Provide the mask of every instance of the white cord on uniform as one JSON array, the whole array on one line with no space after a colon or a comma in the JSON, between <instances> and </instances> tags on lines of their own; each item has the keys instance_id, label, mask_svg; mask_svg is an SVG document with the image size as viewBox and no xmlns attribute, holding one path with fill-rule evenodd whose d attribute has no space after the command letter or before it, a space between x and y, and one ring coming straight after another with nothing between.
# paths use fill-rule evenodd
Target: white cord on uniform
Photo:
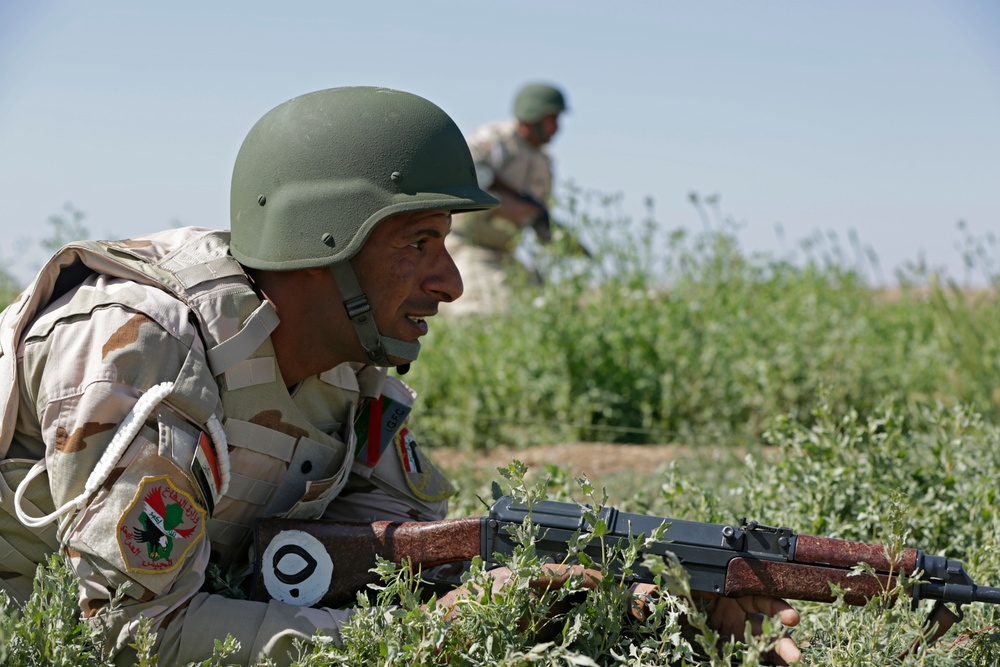
<instances>
[{"instance_id":1,"label":"white cord on uniform","mask_svg":"<svg viewBox=\"0 0 1000 667\"><path fill-rule=\"evenodd\" d=\"M206 423L209 435L215 448L217 462L218 462L221 480L220 496L224 496L227 492L230 484L231 474L227 439L223 428L218 418L214 414L209 417Z\"/></svg>"},{"instance_id":2,"label":"white cord on uniform","mask_svg":"<svg viewBox=\"0 0 1000 667\"><path fill-rule=\"evenodd\" d=\"M130 444L138 434L145 421L155 408L173 389L173 382L164 382L150 388L136 403L120 425L111 442L87 480L84 491L74 499L69 501L52 513L39 517L32 517L26 514L21 506L28 483L44 471L46 466L44 457L35 464L15 491L14 504L16 514L21 523L30 528L38 528L47 525L72 509L80 510L87 501L108 478L116 465ZM224 480L228 487L228 455L225 459L226 476Z\"/></svg>"}]
</instances>

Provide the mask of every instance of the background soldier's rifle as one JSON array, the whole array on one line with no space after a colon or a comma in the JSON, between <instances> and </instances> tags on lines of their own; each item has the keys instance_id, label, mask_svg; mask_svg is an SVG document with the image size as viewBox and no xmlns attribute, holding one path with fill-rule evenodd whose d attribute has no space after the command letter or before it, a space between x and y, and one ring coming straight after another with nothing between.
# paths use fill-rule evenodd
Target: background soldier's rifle
<instances>
[{"instance_id":1,"label":"background soldier's rifle","mask_svg":"<svg viewBox=\"0 0 1000 667\"><path fill-rule=\"evenodd\" d=\"M584 256L592 259L592 253L580 240L576 233L565 225L553 219L546 204L525 191L516 189L497 177L493 176L488 189L493 192L515 198L531 206L537 212L525 226L532 227L540 244L546 245L554 243L563 248L568 254Z\"/></svg>"}]
</instances>

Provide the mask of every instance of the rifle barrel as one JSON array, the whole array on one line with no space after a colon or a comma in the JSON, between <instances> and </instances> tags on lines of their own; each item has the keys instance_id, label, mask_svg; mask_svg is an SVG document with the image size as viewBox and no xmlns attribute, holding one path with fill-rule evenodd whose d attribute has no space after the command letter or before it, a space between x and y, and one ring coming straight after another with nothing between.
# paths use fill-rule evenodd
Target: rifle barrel
<instances>
[{"instance_id":1,"label":"rifle barrel","mask_svg":"<svg viewBox=\"0 0 1000 667\"><path fill-rule=\"evenodd\" d=\"M936 583L918 583L920 597L930 599L959 603L982 602L996 604L1000 604L1000 588L972 584Z\"/></svg>"}]
</instances>

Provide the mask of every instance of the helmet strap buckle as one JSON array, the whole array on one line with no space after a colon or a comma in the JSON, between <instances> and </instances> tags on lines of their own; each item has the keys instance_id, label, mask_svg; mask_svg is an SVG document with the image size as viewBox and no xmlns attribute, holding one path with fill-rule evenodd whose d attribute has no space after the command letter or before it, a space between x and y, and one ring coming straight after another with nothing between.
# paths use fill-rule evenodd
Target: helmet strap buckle
<instances>
[{"instance_id":1,"label":"helmet strap buckle","mask_svg":"<svg viewBox=\"0 0 1000 667\"><path fill-rule=\"evenodd\" d=\"M371 349L367 349L365 350L368 357L372 364L377 365L386 365L387 359L384 348L380 343L377 346Z\"/></svg>"},{"instance_id":2,"label":"helmet strap buckle","mask_svg":"<svg viewBox=\"0 0 1000 667\"><path fill-rule=\"evenodd\" d=\"M353 321L365 315L371 311L371 307L366 295L362 294L355 296L344 301L344 305L349 318Z\"/></svg>"},{"instance_id":3,"label":"helmet strap buckle","mask_svg":"<svg viewBox=\"0 0 1000 667\"><path fill-rule=\"evenodd\" d=\"M361 288L349 262L342 262L331 265L331 271L344 299L343 303L349 318L354 326L360 342L370 362L374 365L383 367L392 365L389 359L389 355L411 361L416 359L420 346L419 342L398 340L390 337L383 337L377 329L369 300Z\"/></svg>"}]
</instances>

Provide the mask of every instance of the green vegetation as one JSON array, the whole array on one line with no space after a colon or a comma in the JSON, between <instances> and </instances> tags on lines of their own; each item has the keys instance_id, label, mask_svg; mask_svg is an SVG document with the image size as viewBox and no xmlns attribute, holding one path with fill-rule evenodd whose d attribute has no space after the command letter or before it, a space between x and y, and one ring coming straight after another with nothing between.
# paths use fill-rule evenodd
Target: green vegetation
<instances>
[{"instance_id":1,"label":"green vegetation","mask_svg":"<svg viewBox=\"0 0 1000 667\"><path fill-rule=\"evenodd\" d=\"M614 216L615 201L590 203L599 213L587 212L579 193L568 208L566 222L583 232L598 256L594 262L572 257L549 257L544 273L561 276L543 291L525 286L510 312L504 316L443 323L435 321L420 360L406 380L420 390L420 429L425 443L483 449L499 444L525 445L561 441L741 444L756 443L772 418L781 414L808 423L820 396L843 415L852 409L865 416L887 401L901 407L966 404L995 419L1000 413L1000 307L990 274L990 289L966 292L919 266L900 275L901 288L893 293L871 288L861 275L865 267L848 263L849 253L824 236L804 242L798 262L767 256L750 257L740 251L733 224L721 219L700 235L677 230L669 236L650 218L638 224ZM983 243L969 237L967 260L990 267ZM655 259L649 248L666 248L665 256Z\"/></svg>"},{"instance_id":2,"label":"green vegetation","mask_svg":"<svg viewBox=\"0 0 1000 667\"><path fill-rule=\"evenodd\" d=\"M35 577L33 595L22 608L15 605L4 594L0 592L0 665L78 665L82 667L103 666L111 663L102 659L95 633L88 627L78 622L80 611L76 596L76 581L57 556L53 556L49 564L39 567Z\"/></svg>"},{"instance_id":3,"label":"green vegetation","mask_svg":"<svg viewBox=\"0 0 1000 667\"><path fill-rule=\"evenodd\" d=\"M498 472L500 482L463 478L455 515L483 513L478 497L510 491L527 498L573 500L672 517L731 522L742 514L809 533L883 543L895 554L903 544L962 559L977 582L1000 582L1000 515L995 511L1000 431L967 409L941 407L905 415L883 408L866 420L853 413L838 419L822 404L808 427L788 418L776 418L764 438L779 451L771 465L754 456L728 472L729 485L706 485L715 474L682 462L634 477L630 497L607 498L585 480L573 480L558 466L533 477L516 461ZM345 632L343 648L324 642L302 646L293 663L302 666L396 664L433 665L725 665L758 665L770 644L765 639L745 644L718 644L689 596L682 570L672 562L655 563L667 594L654 601L651 615L644 623L630 618L628 592L609 578L585 594L577 582L564 589L539 594L526 585L541 565L532 548L536 534L527 528L519 534L524 548L509 561L516 585L503 595L477 595L467 601L459 618L446 623L441 607L422 607L418 580L405 570L382 564L384 580L374 604L359 596L357 615ZM995 665L1000 657L1000 610L981 604L967 606L965 620L934 645L922 645L921 626L929 608L925 602L916 610L893 599L906 588L906 581L860 609L842 604L796 603L804 619L793 635L803 646L807 664L857 667L869 665ZM69 614L72 580L64 575L46 578L37 595L63 599L59 632L39 633L37 611L3 617L0 638L27 636L29 644L44 636L53 650L92 656L93 645L86 632L73 629ZM10 643L8 665L60 664L29 659L19 639ZM547 612L569 596L574 603L547 629L543 621ZM223 664L233 644L219 641L217 659L204 664ZM467 580L488 591L483 572L475 565ZM142 664L154 667L156 658L148 655L151 639L147 634L136 643L148 652ZM898 662L894 659L916 641L922 650ZM635 562L637 543L619 555L626 564ZM694 630L681 624L685 616Z\"/></svg>"},{"instance_id":4,"label":"green vegetation","mask_svg":"<svg viewBox=\"0 0 1000 667\"><path fill-rule=\"evenodd\" d=\"M580 441L635 443L682 442L691 446L691 454L657 470L641 470L604 490L571 475L569 465L528 471L516 461L489 477L472 472L458 476L452 516L481 515L484 499L503 491L693 520L731 522L745 516L800 532L885 544L895 554L904 545L962 560L976 582L1000 586L1000 513L996 512L1000 462L1000 339L994 242L966 235L967 260L986 280L982 290L965 291L918 265L897 276L901 289L893 293L872 289L863 277L870 255L856 248L847 253L826 236L804 243L797 258L750 256L740 250L733 224L710 214L714 202L692 198L706 222L704 233L675 232L667 238L652 216L635 223L617 213L618 199L573 191L561 220L580 232L597 259L547 254L541 270L550 282L544 291L524 286L509 314L488 318L438 321L407 381L422 394L413 418L418 434L440 459L453 450ZM302 646L294 664L306 665L759 665L769 647L766 639L739 645L716 643L677 563L656 563L664 591L644 623L629 616L630 596L610 578L586 593L577 585L540 594L526 584L539 570L532 530L520 534L523 549L508 563L517 584L502 595L474 595L451 622L436 605L423 606L417 577L383 563L384 582L372 602L364 597L339 649L326 641ZM907 582L866 605L796 603L804 618L794 634L809 665L994 665L1000 662L1000 610L980 604L965 606L965 619L931 647L924 645L921 628L929 607L892 602ZM23 611L0 599L0 653L4 665L99 664L99 639L73 623L71 578L55 564L39 571L35 596ZM150 633L137 638L143 665L155 666ZM568 596L574 603L546 626L546 612ZM220 640L214 662L222 666L233 645ZM483 571L474 565L468 581L486 587ZM618 555L627 564L635 560L635 545ZM916 641L921 651L895 659Z\"/></svg>"}]
</instances>

